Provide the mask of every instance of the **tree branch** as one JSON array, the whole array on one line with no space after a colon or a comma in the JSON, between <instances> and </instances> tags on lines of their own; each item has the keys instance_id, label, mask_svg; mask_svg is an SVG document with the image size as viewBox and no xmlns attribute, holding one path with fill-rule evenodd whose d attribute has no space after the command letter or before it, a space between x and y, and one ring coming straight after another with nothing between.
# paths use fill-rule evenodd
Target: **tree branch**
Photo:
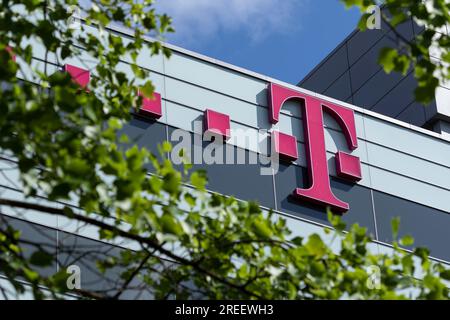
<instances>
[{"instance_id":1,"label":"tree branch","mask_svg":"<svg viewBox=\"0 0 450 320\"><path fill-rule=\"evenodd\" d=\"M137 275L139 272L147 262L152 255L154 254L155 250L151 252L148 252L147 254L137 267L132 273L122 286L120 290L111 298L113 299L118 299L120 296L131 282Z\"/></svg>"},{"instance_id":2,"label":"tree branch","mask_svg":"<svg viewBox=\"0 0 450 320\"><path fill-rule=\"evenodd\" d=\"M20 201L0 198L0 205L4 205L14 207L33 210L67 217L94 225L102 229L110 231L122 237L142 243L143 243L156 250L162 254L180 263L191 267L199 272L211 277L213 279L241 292L251 297L256 297L254 298L265 300L265 298L256 293L250 291L239 285L217 275L211 271L203 267L194 261L179 256L164 248L158 243L151 239L142 237L136 234L130 233L111 225L86 216L74 213L68 213L61 209L37 204Z\"/></svg>"}]
</instances>

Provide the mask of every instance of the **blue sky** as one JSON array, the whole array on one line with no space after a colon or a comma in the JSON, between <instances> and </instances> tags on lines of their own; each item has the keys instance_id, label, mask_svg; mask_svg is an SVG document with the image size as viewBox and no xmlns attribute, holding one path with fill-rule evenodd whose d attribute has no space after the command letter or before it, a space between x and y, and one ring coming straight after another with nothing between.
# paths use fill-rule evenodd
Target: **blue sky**
<instances>
[{"instance_id":1,"label":"blue sky","mask_svg":"<svg viewBox=\"0 0 450 320\"><path fill-rule=\"evenodd\" d=\"M158 10L172 16L176 33L167 37L168 42L199 53L284 81L295 84L300 80L350 33L355 27L359 18L359 12L355 9L347 10L339 0L158 0Z\"/></svg>"}]
</instances>

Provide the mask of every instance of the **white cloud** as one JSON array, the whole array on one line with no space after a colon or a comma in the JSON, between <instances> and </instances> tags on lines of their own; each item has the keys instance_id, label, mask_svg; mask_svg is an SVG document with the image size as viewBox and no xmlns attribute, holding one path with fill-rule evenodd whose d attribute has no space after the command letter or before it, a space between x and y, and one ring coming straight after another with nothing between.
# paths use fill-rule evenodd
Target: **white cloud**
<instances>
[{"instance_id":1,"label":"white cloud","mask_svg":"<svg viewBox=\"0 0 450 320\"><path fill-rule=\"evenodd\" d=\"M175 34L169 38L176 39L182 42L200 42L206 39L211 38L221 32L243 32L251 42L258 42L263 40L267 36L275 34L285 34L298 28L301 22L301 18L295 15L300 12L299 7L300 5L303 9L309 0L160 0L156 2L159 12L166 13L173 18L173 24L176 30Z\"/></svg>"}]
</instances>

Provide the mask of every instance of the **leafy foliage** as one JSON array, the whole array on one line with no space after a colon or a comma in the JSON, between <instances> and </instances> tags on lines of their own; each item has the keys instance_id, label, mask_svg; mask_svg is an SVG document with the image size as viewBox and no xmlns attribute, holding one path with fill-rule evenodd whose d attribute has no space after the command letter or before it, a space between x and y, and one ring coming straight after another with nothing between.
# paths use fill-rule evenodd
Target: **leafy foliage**
<instances>
[{"instance_id":1,"label":"leafy foliage","mask_svg":"<svg viewBox=\"0 0 450 320\"><path fill-rule=\"evenodd\" d=\"M45 267L52 263L55 253L45 246L23 238L17 230L2 219L0 231L0 270L17 294L25 290L24 281L30 285L35 298L65 298L61 294L73 294L89 298L119 298L136 281L150 289L156 298L176 298L323 299L355 298L386 299L414 297L421 298L448 298L449 292L442 279L448 279L449 275L442 265L430 262L426 249L416 249L412 252L401 250L397 241L387 253L377 253L365 229L355 225L346 231L341 218L329 214L333 229L304 238L292 236L283 218L270 212L262 212L257 204L206 192L207 179L203 172L191 172L188 164L179 172L165 156L172 148L167 142L160 146L160 155L154 155L144 148L129 145L117 134L141 99L136 93L139 86L146 96L152 95L153 87L146 71L137 66L136 60L143 52L170 54L158 41L145 41L142 35L153 32L158 36L171 30L169 17L155 13L151 1L94 1L85 14L80 33L67 27L67 6L78 4L75 0L53 1L3 1L0 33L1 53L0 148L2 153L19 164L21 188L26 196L24 201L0 198L0 205L15 209L20 208L62 217L97 228L99 237L106 243L115 243L120 239L126 239L132 244L131 249L116 250L113 254L99 252L95 261L97 270L105 274L112 270L119 270L117 286L109 292L82 287L73 290L68 287L69 275L63 265L56 274L45 272ZM83 56L82 61L94 61L90 68L94 76L87 89L78 87L67 74L34 66L33 50L44 50L46 55L54 57L58 63ZM134 41L129 41L105 29L112 22L134 29ZM124 57L131 57L132 79L117 67ZM43 196L59 204L53 206L33 202L36 196ZM379 268L379 285L373 286L371 268ZM401 239L402 245L411 245L411 237ZM154 166L155 174L148 174L145 167ZM16 60L12 60L7 45L11 48Z\"/></svg>"},{"instance_id":2,"label":"leafy foliage","mask_svg":"<svg viewBox=\"0 0 450 320\"><path fill-rule=\"evenodd\" d=\"M393 32L399 38L399 45L395 48L384 48L380 51L379 62L387 73L394 71L406 74L410 67L414 66L414 74L418 84L415 93L416 100L425 104L430 103L435 97L435 91L439 84L446 84L450 79L450 37L445 30L450 23L450 2L446 0L411 1L405 0L386 0L382 2L381 18L384 23L384 27ZM363 14L358 25L361 30L367 30L367 22L373 13L366 10L374 5L379 5L380 1L374 0L340 0L348 7L355 6L360 8ZM419 26L426 28L419 34L412 40L407 39L395 28L412 19Z\"/></svg>"}]
</instances>

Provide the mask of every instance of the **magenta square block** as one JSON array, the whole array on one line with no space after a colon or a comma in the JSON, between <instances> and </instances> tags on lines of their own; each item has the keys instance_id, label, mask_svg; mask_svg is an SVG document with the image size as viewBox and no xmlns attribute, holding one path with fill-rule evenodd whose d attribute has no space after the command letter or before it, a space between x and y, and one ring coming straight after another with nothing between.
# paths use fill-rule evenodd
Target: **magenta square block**
<instances>
[{"instance_id":1,"label":"magenta square block","mask_svg":"<svg viewBox=\"0 0 450 320\"><path fill-rule=\"evenodd\" d=\"M69 64L65 64L64 67L64 71L69 73L74 81L82 87L85 88L88 84L90 80L90 71L85 69L74 66Z\"/></svg>"},{"instance_id":2,"label":"magenta square block","mask_svg":"<svg viewBox=\"0 0 450 320\"><path fill-rule=\"evenodd\" d=\"M287 134L282 133L278 131L272 131L272 135L274 151L278 154L281 159L288 161L295 161L298 157L297 141L295 137Z\"/></svg>"},{"instance_id":3,"label":"magenta square block","mask_svg":"<svg viewBox=\"0 0 450 320\"><path fill-rule=\"evenodd\" d=\"M157 119L161 117L162 115L162 109L161 96L159 93L155 92L153 93L153 97L151 98L144 97L142 93L139 90L138 94L143 97L142 101L142 105L140 108L139 113L146 116Z\"/></svg>"},{"instance_id":4,"label":"magenta square block","mask_svg":"<svg viewBox=\"0 0 450 320\"><path fill-rule=\"evenodd\" d=\"M230 118L228 115L224 114L208 109L206 109L204 113L204 132L207 133L219 135L223 137L226 140L230 138Z\"/></svg>"},{"instance_id":5,"label":"magenta square block","mask_svg":"<svg viewBox=\"0 0 450 320\"><path fill-rule=\"evenodd\" d=\"M362 179L360 160L359 157L354 156L341 151L336 153L336 171L338 176L351 181L358 181Z\"/></svg>"}]
</instances>

